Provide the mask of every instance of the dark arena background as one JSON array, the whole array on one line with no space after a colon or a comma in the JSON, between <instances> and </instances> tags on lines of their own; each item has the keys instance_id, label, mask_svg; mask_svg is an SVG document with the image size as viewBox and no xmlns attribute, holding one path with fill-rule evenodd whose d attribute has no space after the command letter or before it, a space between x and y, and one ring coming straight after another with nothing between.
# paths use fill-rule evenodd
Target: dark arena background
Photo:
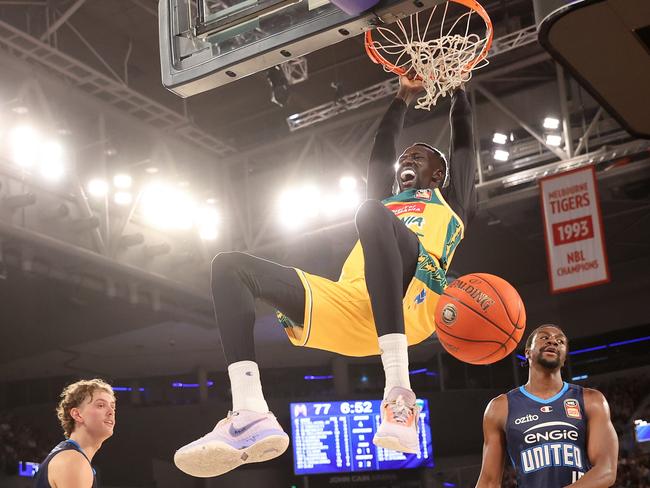
<instances>
[{"instance_id":1,"label":"dark arena background","mask_svg":"<svg viewBox=\"0 0 650 488\"><path fill-rule=\"evenodd\" d=\"M379 357L350 358L290 345L271 307L258 303L255 338L265 395L292 442L286 453L274 461L244 466L214 479L191 478L174 467L174 450L209 431L231 406L230 388L210 296L210 262L219 251L243 251L335 280L356 238L353 214L365 195L366 166L379 120L397 90L397 78L371 62L364 52L363 22L335 28L345 39L321 38L318 45L309 44L310 34L288 47L271 46L262 60L266 29L293 18L274 11L250 31L261 35L259 53L229 69L235 75L183 97L176 78L163 87L169 48L160 17L167 7L207 8L206 18L237 3L229 0L172 1L138 0L0 0L0 488L32 487L34 468L63 437L54 412L62 387L79 379L99 377L113 384L118 404L115 432L93 460L102 488L323 487L474 488L481 464L483 410L492 397L526 383L528 372L521 343L513 354L490 366L469 366L446 353L434 335L410 350L411 384L428 409L426 430L429 457L416 466L390 462L354 464L355 470L328 472L337 455L331 432L315 419L307 432L292 433L294 409L313 408L314 415L337 409L341 416L374 412L382 397L384 377ZM473 108L478 161L476 185L479 208L449 271L449 280L473 272L497 274L515 286L527 307L527 333L545 322L561 325L570 340L570 351L563 379L601 390L608 399L620 444L617 487L650 487L650 108L650 6L645 0L583 0L575 13L559 0L484 0L495 29L488 65L475 72L467 88ZM552 291L539 180L586 166L595 170L609 280L599 285ZM448 96L429 111L409 109L398 150L417 140L448 150ZM173 37L179 66L218 50L219 43L253 43L236 28L213 34L204 50L198 30ZM635 25L620 31L603 27L611 17L575 16L591 7L611 8ZM435 3L382 1L378 7L397 12ZM516 487L512 471L507 469L503 487Z\"/></svg>"}]
</instances>

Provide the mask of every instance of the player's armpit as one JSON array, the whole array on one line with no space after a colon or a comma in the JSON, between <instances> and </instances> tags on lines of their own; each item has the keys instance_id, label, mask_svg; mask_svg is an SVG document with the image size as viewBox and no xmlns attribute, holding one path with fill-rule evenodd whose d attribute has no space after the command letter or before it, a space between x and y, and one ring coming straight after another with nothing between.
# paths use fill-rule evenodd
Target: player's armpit
<instances>
[{"instance_id":1,"label":"player's armpit","mask_svg":"<svg viewBox=\"0 0 650 488\"><path fill-rule=\"evenodd\" d=\"M588 435L587 452L592 467L582 478L568 486L572 488L607 488L613 485L616 480L618 451L618 440L616 432L611 422L609 405L606 399L599 391L591 389L584 389L584 396L585 409L588 421L587 429Z\"/></svg>"},{"instance_id":2,"label":"player's armpit","mask_svg":"<svg viewBox=\"0 0 650 488\"><path fill-rule=\"evenodd\" d=\"M506 447L505 438L505 432L504 428L508 413L507 396L501 395L492 400L488 405L485 412L483 422L483 428L484 438L482 468L475 488L500 488L503 474Z\"/></svg>"},{"instance_id":3,"label":"player's armpit","mask_svg":"<svg viewBox=\"0 0 650 488\"><path fill-rule=\"evenodd\" d=\"M92 469L86 458L79 452L72 450L68 450L60 453L53 457L48 466L48 480L52 488L91 488L93 484L93 474Z\"/></svg>"}]
</instances>

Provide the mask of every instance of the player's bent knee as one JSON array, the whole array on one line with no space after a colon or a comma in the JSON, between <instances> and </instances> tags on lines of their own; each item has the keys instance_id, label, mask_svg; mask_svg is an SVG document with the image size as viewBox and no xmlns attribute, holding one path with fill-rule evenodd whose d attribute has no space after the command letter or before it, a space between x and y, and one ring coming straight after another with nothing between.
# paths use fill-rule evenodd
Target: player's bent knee
<instances>
[{"instance_id":1,"label":"player's bent knee","mask_svg":"<svg viewBox=\"0 0 650 488\"><path fill-rule=\"evenodd\" d=\"M236 269L241 266L245 254L237 251L233 251L231 252L220 252L214 257L211 264L212 276L219 276L231 270Z\"/></svg>"},{"instance_id":2,"label":"player's bent knee","mask_svg":"<svg viewBox=\"0 0 650 488\"><path fill-rule=\"evenodd\" d=\"M361 233L365 229L375 229L385 223L390 222L389 218L391 217L390 211L378 200L367 200L361 204L357 211L355 218L355 224Z\"/></svg>"}]
</instances>

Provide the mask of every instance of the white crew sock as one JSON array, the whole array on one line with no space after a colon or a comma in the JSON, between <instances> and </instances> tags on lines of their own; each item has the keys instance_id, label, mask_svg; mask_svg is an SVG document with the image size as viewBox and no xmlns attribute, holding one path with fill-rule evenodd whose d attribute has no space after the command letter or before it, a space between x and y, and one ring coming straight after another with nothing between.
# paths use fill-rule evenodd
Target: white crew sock
<instances>
[{"instance_id":1,"label":"white crew sock","mask_svg":"<svg viewBox=\"0 0 650 488\"><path fill-rule=\"evenodd\" d=\"M257 363L252 361L240 361L228 365L228 371L231 385L233 405L232 411L237 411L243 409L263 413L269 412L269 408L263 394L259 370Z\"/></svg>"},{"instance_id":2,"label":"white crew sock","mask_svg":"<svg viewBox=\"0 0 650 488\"><path fill-rule=\"evenodd\" d=\"M411 389L408 368L408 344L406 335L399 333L393 333L384 335L379 337L379 344L381 352L381 357L385 373L386 381L384 393L384 398L386 398L389 391L395 386Z\"/></svg>"}]
</instances>

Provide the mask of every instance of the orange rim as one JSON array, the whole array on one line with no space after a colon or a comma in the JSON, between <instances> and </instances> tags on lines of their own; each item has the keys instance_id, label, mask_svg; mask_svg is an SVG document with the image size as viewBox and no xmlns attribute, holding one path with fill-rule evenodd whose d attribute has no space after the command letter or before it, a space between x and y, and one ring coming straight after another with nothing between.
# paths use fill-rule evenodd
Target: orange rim
<instances>
[{"instance_id":1,"label":"orange rim","mask_svg":"<svg viewBox=\"0 0 650 488\"><path fill-rule=\"evenodd\" d=\"M492 44L493 36L492 21L482 5L475 0L448 0L448 1L463 5L474 11L483 19L486 24L487 32L486 42L480 54L466 65L465 69L469 71L478 63L486 58ZM390 71L401 76L406 74L406 70L393 64L381 55L374 46L374 42L372 38L372 30L365 32L365 50L370 59L376 64L382 64Z\"/></svg>"}]
</instances>

